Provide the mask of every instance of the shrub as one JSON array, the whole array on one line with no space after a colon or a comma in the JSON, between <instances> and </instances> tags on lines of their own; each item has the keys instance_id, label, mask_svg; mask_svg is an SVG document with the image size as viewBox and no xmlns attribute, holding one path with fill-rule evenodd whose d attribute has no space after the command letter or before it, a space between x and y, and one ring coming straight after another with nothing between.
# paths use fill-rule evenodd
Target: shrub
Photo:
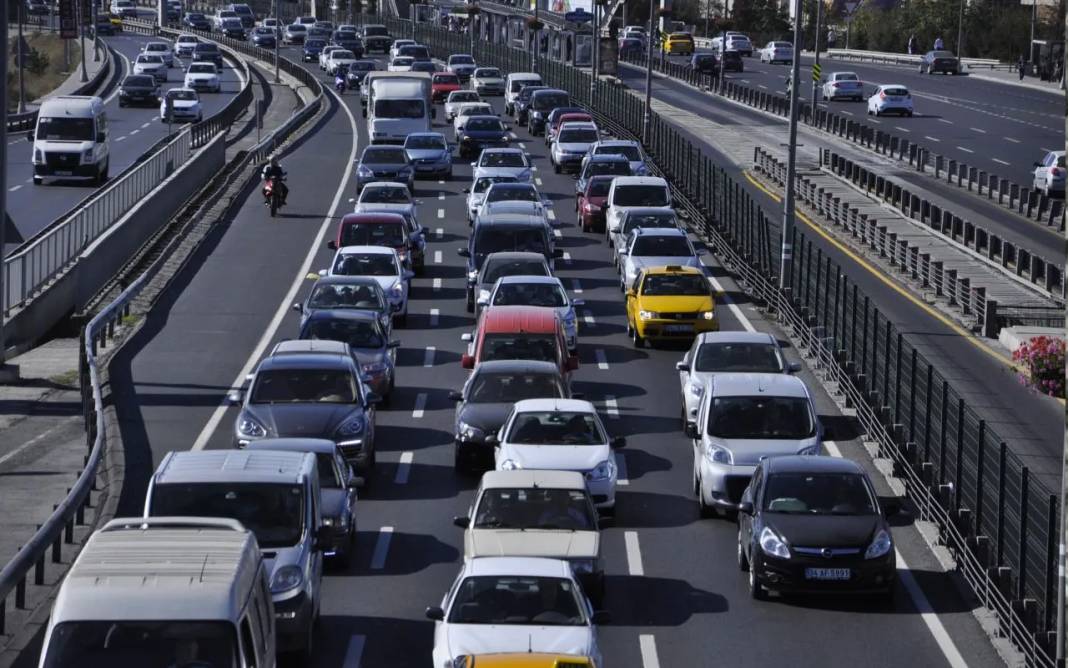
<instances>
[{"instance_id":1,"label":"shrub","mask_svg":"<svg viewBox=\"0 0 1068 668\"><path fill-rule=\"evenodd\" d=\"M1038 336L1022 344L1013 354L1013 360L1023 365L1027 372L1019 374L1021 382L1044 394L1061 398L1065 398L1065 341L1059 338L1044 336Z\"/></svg>"}]
</instances>

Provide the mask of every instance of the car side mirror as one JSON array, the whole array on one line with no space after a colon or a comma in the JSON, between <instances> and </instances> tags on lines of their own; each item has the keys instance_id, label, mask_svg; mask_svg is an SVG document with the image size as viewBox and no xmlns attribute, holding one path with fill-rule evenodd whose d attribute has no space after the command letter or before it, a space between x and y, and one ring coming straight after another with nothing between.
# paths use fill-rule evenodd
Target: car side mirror
<instances>
[{"instance_id":1,"label":"car side mirror","mask_svg":"<svg viewBox=\"0 0 1068 668\"><path fill-rule=\"evenodd\" d=\"M684 431L686 436L692 439L698 438L697 427L695 423L687 421Z\"/></svg>"},{"instance_id":2,"label":"car side mirror","mask_svg":"<svg viewBox=\"0 0 1068 668\"><path fill-rule=\"evenodd\" d=\"M487 297L479 297L476 303L477 303L478 306L488 306L489 304L489 298Z\"/></svg>"},{"instance_id":3,"label":"car side mirror","mask_svg":"<svg viewBox=\"0 0 1068 668\"><path fill-rule=\"evenodd\" d=\"M470 518L465 516L458 516L453 518L453 524L460 528L467 529L470 525Z\"/></svg>"},{"instance_id":4,"label":"car side mirror","mask_svg":"<svg viewBox=\"0 0 1068 668\"><path fill-rule=\"evenodd\" d=\"M465 248L458 248L457 251L457 255L461 257L468 258L470 257L470 253L469 249Z\"/></svg>"},{"instance_id":5,"label":"car side mirror","mask_svg":"<svg viewBox=\"0 0 1068 668\"><path fill-rule=\"evenodd\" d=\"M362 111L362 116L365 118L369 117L368 116L368 112L367 108L363 108Z\"/></svg>"},{"instance_id":6,"label":"car side mirror","mask_svg":"<svg viewBox=\"0 0 1068 668\"><path fill-rule=\"evenodd\" d=\"M442 608L438 606L430 606L426 608L425 615L428 619L435 621L443 621L445 616Z\"/></svg>"},{"instance_id":7,"label":"car side mirror","mask_svg":"<svg viewBox=\"0 0 1068 668\"><path fill-rule=\"evenodd\" d=\"M801 371L802 366L800 362L792 362L787 364L787 373L796 373Z\"/></svg>"},{"instance_id":8,"label":"car side mirror","mask_svg":"<svg viewBox=\"0 0 1068 668\"><path fill-rule=\"evenodd\" d=\"M467 353L464 353L461 358L461 364L462 368L467 369L474 369L474 357Z\"/></svg>"},{"instance_id":9,"label":"car side mirror","mask_svg":"<svg viewBox=\"0 0 1068 668\"><path fill-rule=\"evenodd\" d=\"M239 390L231 390L227 395L227 402L231 405L239 405L242 401L242 392Z\"/></svg>"},{"instance_id":10,"label":"car side mirror","mask_svg":"<svg viewBox=\"0 0 1068 668\"><path fill-rule=\"evenodd\" d=\"M403 278L406 280L410 280L411 279L415 276L415 272L411 270L404 270L403 274Z\"/></svg>"},{"instance_id":11,"label":"car side mirror","mask_svg":"<svg viewBox=\"0 0 1068 668\"><path fill-rule=\"evenodd\" d=\"M448 393L448 398L453 401L462 401L463 399L462 392L453 390Z\"/></svg>"},{"instance_id":12,"label":"car side mirror","mask_svg":"<svg viewBox=\"0 0 1068 668\"><path fill-rule=\"evenodd\" d=\"M599 610L594 612L591 618L591 622L598 625L605 624L611 621L611 616L609 612L605 610Z\"/></svg>"},{"instance_id":13,"label":"car side mirror","mask_svg":"<svg viewBox=\"0 0 1068 668\"><path fill-rule=\"evenodd\" d=\"M436 108L432 108L431 111L431 117L432 119L436 119Z\"/></svg>"},{"instance_id":14,"label":"car side mirror","mask_svg":"<svg viewBox=\"0 0 1068 668\"><path fill-rule=\"evenodd\" d=\"M688 363L684 360L675 363L675 368L680 371L689 371Z\"/></svg>"},{"instance_id":15,"label":"car side mirror","mask_svg":"<svg viewBox=\"0 0 1068 668\"><path fill-rule=\"evenodd\" d=\"M695 256L702 256L706 254L708 251L704 248L698 248L696 249L695 250Z\"/></svg>"},{"instance_id":16,"label":"car side mirror","mask_svg":"<svg viewBox=\"0 0 1068 668\"><path fill-rule=\"evenodd\" d=\"M337 243L335 240L331 240L327 242L327 245L328 249L335 250L337 249Z\"/></svg>"},{"instance_id":17,"label":"car side mirror","mask_svg":"<svg viewBox=\"0 0 1068 668\"><path fill-rule=\"evenodd\" d=\"M610 444L611 448L616 449L622 448L626 446L626 438L622 436L618 436L611 439Z\"/></svg>"},{"instance_id":18,"label":"car side mirror","mask_svg":"<svg viewBox=\"0 0 1068 668\"><path fill-rule=\"evenodd\" d=\"M318 275L321 277L326 277L328 273L326 269L322 269L318 271Z\"/></svg>"},{"instance_id":19,"label":"car side mirror","mask_svg":"<svg viewBox=\"0 0 1068 668\"><path fill-rule=\"evenodd\" d=\"M568 371L576 371L579 367L579 358L574 355L568 357L566 366Z\"/></svg>"},{"instance_id":20,"label":"car side mirror","mask_svg":"<svg viewBox=\"0 0 1068 668\"><path fill-rule=\"evenodd\" d=\"M461 340L465 342L470 342L474 339L471 333L465 333L461 335Z\"/></svg>"},{"instance_id":21,"label":"car side mirror","mask_svg":"<svg viewBox=\"0 0 1068 668\"><path fill-rule=\"evenodd\" d=\"M471 192L470 188L466 187L462 189L462 191L463 193L468 194ZM472 167L475 166L475 163L471 163Z\"/></svg>"},{"instance_id":22,"label":"car side mirror","mask_svg":"<svg viewBox=\"0 0 1068 668\"><path fill-rule=\"evenodd\" d=\"M299 312L302 311L302 305L299 303L295 303L292 305L292 309Z\"/></svg>"},{"instance_id":23,"label":"car side mirror","mask_svg":"<svg viewBox=\"0 0 1068 668\"><path fill-rule=\"evenodd\" d=\"M331 528L321 524L316 530L314 536L314 544L313 546L315 550L320 551L324 550L329 543L331 538Z\"/></svg>"},{"instance_id":24,"label":"car side mirror","mask_svg":"<svg viewBox=\"0 0 1068 668\"><path fill-rule=\"evenodd\" d=\"M489 445L493 445L495 447L500 447L500 442L497 434L490 434L485 437L485 443Z\"/></svg>"},{"instance_id":25,"label":"car side mirror","mask_svg":"<svg viewBox=\"0 0 1068 668\"><path fill-rule=\"evenodd\" d=\"M372 392L367 392L365 396L366 396L366 401L368 405L378 404L383 400L382 396L376 393Z\"/></svg>"},{"instance_id":26,"label":"car side mirror","mask_svg":"<svg viewBox=\"0 0 1068 668\"><path fill-rule=\"evenodd\" d=\"M404 306L400 303L393 303L390 307L392 313L396 313L401 311L403 307Z\"/></svg>"},{"instance_id":27,"label":"car side mirror","mask_svg":"<svg viewBox=\"0 0 1068 668\"><path fill-rule=\"evenodd\" d=\"M753 515L753 505L751 501L742 501L737 504L737 508L738 512L744 514L749 515Z\"/></svg>"}]
</instances>

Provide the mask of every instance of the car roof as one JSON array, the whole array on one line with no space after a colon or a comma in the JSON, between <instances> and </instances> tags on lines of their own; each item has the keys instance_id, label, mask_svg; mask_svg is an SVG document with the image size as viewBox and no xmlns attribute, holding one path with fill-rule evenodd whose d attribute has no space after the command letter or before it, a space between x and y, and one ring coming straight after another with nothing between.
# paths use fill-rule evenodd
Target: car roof
<instances>
[{"instance_id":1,"label":"car roof","mask_svg":"<svg viewBox=\"0 0 1068 668\"><path fill-rule=\"evenodd\" d=\"M479 215L476 221L476 227L489 226L510 226L519 227L542 226L546 225L545 217L532 213L525 213L510 211L505 212L493 212ZM491 212L494 205L499 203L490 203Z\"/></svg>"},{"instance_id":2,"label":"car roof","mask_svg":"<svg viewBox=\"0 0 1068 668\"><path fill-rule=\"evenodd\" d=\"M618 176L614 182L616 188L629 185L654 185L667 187L668 183L664 178L652 176Z\"/></svg>"},{"instance_id":3,"label":"car roof","mask_svg":"<svg viewBox=\"0 0 1068 668\"><path fill-rule=\"evenodd\" d=\"M602 139L596 144L600 147L607 146L640 146L640 143L634 140L619 139L613 138L611 139Z\"/></svg>"},{"instance_id":4,"label":"car roof","mask_svg":"<svg viewBox=\"0 0 1068 668\"><path fill-rule=\"evenodd\" d=\"M500 373L533 373L551 375L559 377L560 369L555 363L539 360L488 360L479 363L475 372Z\"/></svg>"},{"instance_id":5,"label":"car roof","mask_svg":"<svg viewBox=\"0 0 1068 668\"><path fill-rule=\"evenodd\" d=\"M810 456L791 455L766 458L764 465L767 473L841 473L866 475L864 469L855 461L845 458L826 456Z\"/></svg>"},{"instance_id":6,"label":"car roof","mask_svg":"<svg viewBox=\"0 0 1068 668\"><path fill-rule=\"evenodd\" d=\"M908 89L908 86L901 84L882 84L878 86L880 89L891 88L901 88Z\"/></svg>"},{"instance_id":7,"label":"car roof","mask_svg":"<svg viewBox=\"0 0 1068 668\"><path fill-rule=\"evenodd\" d=\"M555 333L559 326L555 311L539 307L520 305L511 305L507 306L496 306L485 311L479 323L483 333Z\"/></svg>"},{"instance_id":8,"label":"car roof","mask_svg":"<svg viewBox=\"0 0 1068 668\"><path fill-rule=\"evenodd\" d=\"M522 275L510 275L508 276L503 276L497 279L498 284L548 284L562 286L560 279L554 276ZM544 256L539 255L544 262Z\"/></svg>"},{"instance_id":9,"label":"car roof","mask_svg":"<svg viewBox=\"0 0 1068 668\"><path fill-rule=\"evenodd\" d=\"M704 332L698 338L698 345L709 343L757 343L777 345L777 341L775 337L765 332L737 330L724 330L716 332Z\"/></svg>"},{"instance_id":10,"label":"car roof","mask_svg":"<svg viewBox=\"0 0 1068 668\"><path fill-rule=\"evenodd\" d=\"M624 155L617 153L607 153L605 154L593 154L589 157L588 162L625 162L629 164L629 159Z\"/></svg>"},{"instance_id":11,"label":"car roof","mask_svg":"<svg viewBox=\"0 0 1068 668\"><path fill-rule=\"evenodd\" d=\"M376 224L394 224L405 225L404 217L400 213L378 212L371 213L367 212L361 212L346 214L339 225Z\"/></svg>"},{"instance_id":12,"label":"car roof","mask_svg":"<svg viewBox=\"0 0 1068 668\"><path fill-rule=\"evenodd\" d=\"M571 567L565 560L531 557L481 557L466 562L463 568L465 576L527 576L552 577L572 579Z\"/></svg>"},{"instance_id":13,"label":"car roof","mask_svg":"<svg viewBox=\"0 0 1068 668\"><path fill-rule=\"evenodd\" d=\"M676 265L667 265L663 266L650 267L644 270L647 275L667 275L688 274L701 276L705 275L703 270L697 267Z\"/></svg>"},{"instance_id":14,"label":"car roof","mask_svg":"<svg viewBox=\"0 0 1068 668\"><path fill-rule=\"evenodd\" d=\"M289 484L302 482L309 471L309 459L311 470L316 470L313 457L307 453L234 449L174 451L167 454L153 477L156 484L187 483L239 482Z\"/></svg>"},{"instance_id":15,"label":"car roof","mask_svg":"<svg viewBox=\"0 0 1068 668\"><path fill-rule=\"evenodd\" d=\"M347 352L335 354L327 351L295 352L287 352L283 350L264 359L259 366L258 371L269 371L279 369L303 369L351 371L351 358Z\"/></svg>"},{"instance_id":16,"label":"car roof","mask_svg":"<svg viewBox=\"0 0 1068 668\"><path fill-rule=\"evenodd\" d=\"M583 412L596 415L596 409L591 402L579 399L547 398L524 399L515 403L513 409L515 413L529 412L554 411Z\"/></svg>"},{"instance_id":17,"label":"car roof","mask_svg":"<svg viewBox=\"0 0 1068 668\"><path fill-rule=\"evenodd\" d=\"M340 320L370 322L374 323L378 321L379 316L375 313L367 310L357 309L317 309L308 315L308 320ZM342 345L346 345L342 341Z\"/></svg>"},{"instance_id":18,"label":"car roof","mask_svg":"<svg viewBox=\"0 0 1068 668\"><path fill-rule=\"evenodd\" d=\"M809 394L803 381L795 376L779 373L733 373L717 373L708 381L712 387L712 393L716 396L751 396L757 394L768 396L808 398Z\"/></svg>"},{"instance_id":19,"label":"car roof","mask_svg":"<svg viewBox=\"0 0 1068 668\"><path fill-rule=\"evenodd\" d=\"M526 153L523 149L512 147L496 147L494 148L487 148L482 150L481 156L484 156L488 154L515 154L526 155Z\"/></svg>"},{"instance_id":20,"label":"car roof","mask_svg":"<svg viewBox=\"0 0 1068 668\"><path fill-rule=\"evenodd\" d=\"M481 482L481 488L486 489L513 488L540 488L586 490L585 481L583 475L576 471L540 470L510 470L508 471L488 471L484 473Z\"/></svg>"},{"instance_id":21,"label":"car roof","mask_svg":"<svg viewBox=\"0 0 1068 668\"><path fill-rule=\"evenodd\" d=\"M343 275L333 275L318 278L315 282L312 287L322 284L327 285L339 284L346 285L369 285L379 286L379 284L373 277L365 276Z\"/></svg>"},{"instance_id":22,"label":"car roof","mask_svg":"<svg viewBox=\"0 0 1068 668\"><path fill-rule=\"evenodd\" d=\"M590 129L595 130L599 127L594 122L586 121L568 121L561 124L559 128L561 132L567 129Z\"/></svg>"}]
</instances>

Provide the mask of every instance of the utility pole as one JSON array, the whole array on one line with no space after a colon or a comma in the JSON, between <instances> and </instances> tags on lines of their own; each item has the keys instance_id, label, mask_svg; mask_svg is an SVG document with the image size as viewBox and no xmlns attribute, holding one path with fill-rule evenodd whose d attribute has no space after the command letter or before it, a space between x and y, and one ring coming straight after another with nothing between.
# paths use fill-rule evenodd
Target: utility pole
<instances>
[{"instance_id":1,"label":"utility pole","mask_svg":"<svg viewBox=\"0 0 1068 668\"><path fill-rule=\"evenodd\" d=\"M1028 54L1027 61L1034 65L1034 49L1033 47L1035 35L1035 31L1037 20L1037 10L1038 0L1031 0L1032 10L1030 21L1030 40L1027 46L1027 50ZM958 53L959 58L961 54Z\"/></svg>"},{"instance_id":2,"label":"utility pole","mask_svg":"<svg viewBox=\"0 0 1068 668\"><path fill-rule=\"evenodd\" d=\"M787 176L785 187L780 274L779 284L782 289L788 287L792 264L792 239L795 221L795 197L797 130L800 100L799 92L800 58L797 49L802 40L802 0L795 0L794 33L795 56L791 65L791 80L794 84L790 86L790 113Z\"/></svg>"},{"instance_id":3,"label":"utility pole","mask_svg":"<svg viewBox=\"0 0 1068 668\"><path fill-rule=\"evenodd\" d=\"M956 46L956 54L958 58L964 58L963 49L963 23L965 4L965 0L960 0L958 24L958 30Z\"/></svg>"},{"instance_id":4,"label":"utility pole","mask_svg":"<svg viewBox=\"0 0 1068 668\"><path fill-rule=\"evenodd\" d=\"M1060 507L1060 533L1058 559L1056 633L1056 646L1055 665L1059 668L1064 668L1065 664L1066 622L1065 616L1066 594L1066 542L1068 538L1068 433L1066 433L1064 445Z\"/></svg>"},{"instance_id":5,"label":"utility pole","mask_svg":"<svg viewBox=\"0 0 1068 668\"><path fill-rule=\"evenodd\" d=\"M274 75L274 83L280 83L279 62L279 45L280 37L276 31L274 42L274 66L275 70ZM281 20L279 14L278 0L273 0L273 14L280 27L281 25Z\"/></svg>"},{"instance_id":6,"label":"utility pole","mask_svg":"<svg viewBox=\"0 0 1068 668\"><path fill-rule=\"evenodd\" d=\"M0 170L0 379L6 380L13 375L17 376L17 370L6 364L6 343L4 322L6 315L6 287L4 283L4 274L3 259L6 258L6 244L7 210L6 206L7 180L7 169ZM3 81L7 82L8 64L8 29L8 2L0 2L0 25L5 26L0 32L0 54L4 54L0 61L0 71ZM0 126L0 158L6 166L6 155L8 144L6 123ZM0 106L7 111L7 85L0 87Z\"/></svg>"},{"instance_id":7,"label":"utility pole","mask_svg":"<svg viewBox=\"0 0 1068 668\"><path fill-rule=\"evenodd\" d=\"M599 38L600 33L598 20L600 16L599 11L603 12L600 8L600 0L595 0L592 2L593 16L591 27L592 48L591 67L590 94L590 103L592 108L594 101L594 96L598 74Z\"/></svg>"},{"instance_id":8,"label":"utility pole","mask_svg":"<svg viewBox=\"0 0 1068 668\"><path fill-rule=\"evenodd\" d=\"M79 43L80 47L81 63L81 72L80 81L83 83L88 82L87 68L85 58L85 40L87 27L85 24L85 12L81 4L90 0L79 0L77 8L78 15L81 26ZM161 6L164 4L161 1Z\"/></svg>"},{"instance_id":9,"label":"utility pole","mask_svg":"<svg viewBox=\"0 0 1068 668\"><path fill-rule=\"evenodd\" d=\"M651 95L652 77L653 41L654 37L653 32L654 27L655 5L656 0L649 0L649 10L647 44L647 57L646 78L645 85L646 89L644 118L643 127L643 141L647 146L651 140Z\"/></svg>"},{"instance_id":10,"label":"utility pole","mask_svg":"<svg viewBox=\"0 0 1068 668\"><path fill-rule=\"evenodd\" d=\"M92 0L92 14L94 37L94 62L100 62L102 45L99 32L96 27L99 25L100 7L100 0Z\"/></svg>"},{"instance_id":11,"label":"utility pole","mask_svg":"<svg viewBox=\"0 0 1068 668\"><path fill-rule=\"evenodd\" d=\"M20 114L25 113L25 96L24 73L25 66L24 59L23 14L23 2L18 2L18 9L19 14L18 21L18 38L17 51L19 98L17 112Z\"/></svg>"},{"instance_id":12,"label":"utility pole","mask_svg":"<svg viewBox=\"0 0 1068 668\"><path fill-rule=\"evenodd\" d=\"M823 0L816 0L816 18L814 44L815 56L814 60L815 70L819 70L820 58L820 41ZM812 87L812 107L815 111L818 101L818 88L819 84L816 76L813 76ZM799 60L801 52L798 49L795 42L794 51L794 60Z\"/></svg>"}]
</instances>

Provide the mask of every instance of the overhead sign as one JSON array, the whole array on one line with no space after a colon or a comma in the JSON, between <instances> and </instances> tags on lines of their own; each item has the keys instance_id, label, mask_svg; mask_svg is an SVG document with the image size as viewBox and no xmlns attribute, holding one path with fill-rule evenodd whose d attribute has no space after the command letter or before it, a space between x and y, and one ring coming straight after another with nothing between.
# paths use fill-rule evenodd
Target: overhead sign
<instances>
[{"instance_id":1,"label":"overhead sign","mask_svg":"<svg viewBox=\"0 0 1068 668\"><path fill-rule=\"evenodd\" d=\"M60 27L60 36L64 39L73 39L78 37L77 16L77 0L59 0L58 3Z\"/></svg>"},{"instance_id":2,"label":"overhead sign","mask_svg":"<svg viewBox=\"0 0 1068 668\"><path fill-rule=\"evenodd\" d=\"M578 23L583 23L593 21L593 14L581 8L565 13L565 20L569 22Z\"/></svg>"}]
</instances>

